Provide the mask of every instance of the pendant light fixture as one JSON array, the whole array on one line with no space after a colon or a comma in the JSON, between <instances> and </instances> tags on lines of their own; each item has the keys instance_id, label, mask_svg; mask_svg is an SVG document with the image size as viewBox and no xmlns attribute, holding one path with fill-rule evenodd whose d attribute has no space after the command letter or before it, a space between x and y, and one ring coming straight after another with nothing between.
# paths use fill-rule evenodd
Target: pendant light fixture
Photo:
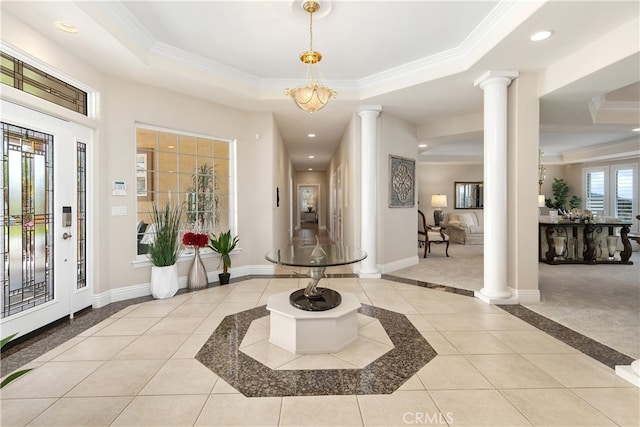
<instances>
[{"instance_id":1,"label":"pendant light fixture","mask_svg":"<svg viewBox=\"0 0 640 427\"><path fill-rule=\"evenodd\" d=\"M313 14L320 9L320 5L315 1L306 1L301 7L310 14L310 24L309 28L310 38L309 50L301 53L299 57L300 61L306 65L306 79L302 85L291 89L287 89L286 94L291 97L299 108L312 113L321 109L327 104L329 100L336 97L337 93L328 87L323 75L319 70L317 64L322 60L322 55L313 49L313 35L312 31L313 19Z\"/></svg>"}]
</instances>

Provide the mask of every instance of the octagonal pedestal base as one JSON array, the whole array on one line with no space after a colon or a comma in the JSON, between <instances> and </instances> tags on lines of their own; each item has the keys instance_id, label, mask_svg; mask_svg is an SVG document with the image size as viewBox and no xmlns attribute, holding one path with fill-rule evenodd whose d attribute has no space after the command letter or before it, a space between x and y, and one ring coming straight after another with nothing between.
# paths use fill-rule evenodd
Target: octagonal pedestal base
<instances>
[{"instance_id":1,"label":"octagonal pedestal base","mask_svg":"<svg viewBox=\"0 0 640 427\"><path fill-rule=\"evenodd\" d=\"M358 337L358 328L357 311L362 307L355 295L340 291L342 301L340 305L329 310L321 311L309 311L301 310L292 306L289 300L292 291L287 291L272 295L268 301L267 308L270 312L270 335L269 342L295 354L328 353L334 353L339 352Z\"/></svg>"}]
</instances>

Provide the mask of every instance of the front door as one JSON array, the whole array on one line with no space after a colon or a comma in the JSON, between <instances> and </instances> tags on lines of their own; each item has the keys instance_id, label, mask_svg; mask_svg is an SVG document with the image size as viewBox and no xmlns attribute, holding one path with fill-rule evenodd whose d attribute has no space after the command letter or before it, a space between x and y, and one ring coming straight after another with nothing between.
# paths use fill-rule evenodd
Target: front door
<instances>
[{"instance_id":1,"label":"front door","mask_svg":"<svg viewBox=\"0 0 640 427\"><path fill-rule=\"evenodd\" d=\"M59 319L66 317L91 304L91 287L87 269L87 196L86 192L87 172L87 152L92 140L92 130L1 100L3 155L0 185L3 189L3 208L0 212L0 223L3 229L1 252L4 263L2 270L0 296L2 303L2 316L0 322L3 338L13 333L26 334Z\"/></svg>"}]
</instances>

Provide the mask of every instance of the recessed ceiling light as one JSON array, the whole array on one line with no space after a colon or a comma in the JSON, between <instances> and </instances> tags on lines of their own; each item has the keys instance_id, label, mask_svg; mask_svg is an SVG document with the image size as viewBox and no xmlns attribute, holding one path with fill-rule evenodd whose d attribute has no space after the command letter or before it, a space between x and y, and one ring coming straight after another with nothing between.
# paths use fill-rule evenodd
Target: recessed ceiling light
<instances>
[{"instance_id":1,"label":"recessed ceiling light","mask_svg":"<svg viewBox=\"0 0 640 427\"><path fill-rule=\"evenodd\" d=\"M309 159L313 159L316 157L312 155L309 155L308 157Z\"/></svg>"},{"instance_id":2,"label":"recessed ceiling light","mask_svg":"<svg viewBox=\"0 0 640 427\"><path fill-rule=\"evenodd\" d=\"M313 171L313 168L308 168L308 171Z\"/></svg>"},{"instance_id":3,"label":"recessed ceiling light","mask_svg":"<svg viewBox=\"0 0 640 427\"><path fill-rule=\"evenodd\" d=\"M167 147L168 149L172 149L176 147L173 145L168 145Z\"/></svg>"},{"instance_id":4,"label":"recessed ceiling light","mask_svg":"<svg viewBox=\"0 0 640 427\"><path fill-rule=\"evenodd\" d=\"M313 138L316 137L316 134L314 133L310 133L307 135L309 138Z\"/></svg>"},{"instance_id":5,"label":"recessed ceiling light","mask_svg":"<svg viewBox=\"0 0 640 427\"><path fill-rule=\"evenodd\" d=\"M72 24L66 22L60 21L56 21L55 24L57 28L64 32L69 33L77 33L78 31L77 27L76 27Z\"/></svg>"},{"instance_id":6,"label":"recessed ceiling light","mask_svg":"<svg viewBox=\"0 0 640 427\"><path fill-rule=\"evenodd\" d=\"M426 148L427 146L427 144L419 144L418 147L421 148Z\"/></svg>"},{"instance_id":7,"label":"recessed ceiling light","mask_svg":"<svg viewBox=\"0 0 640 427\"><path fill-rule=\"evenodd\" d=\"M640 132L640 127L639 128L635 128L631 130L635 132Z\"/></svg>"},{"instance_id":8,"label":"recessed ceiling light","mask_svg":"<svg viewBox=\"0 0 640 427\"><path fill-rule=\"evenodd\" d=\"M549 38L553 34L552 31L547 30L543 30L535 33L530 36L530 40L535 42L544 40Z\"/></svg>"}]
</instances>

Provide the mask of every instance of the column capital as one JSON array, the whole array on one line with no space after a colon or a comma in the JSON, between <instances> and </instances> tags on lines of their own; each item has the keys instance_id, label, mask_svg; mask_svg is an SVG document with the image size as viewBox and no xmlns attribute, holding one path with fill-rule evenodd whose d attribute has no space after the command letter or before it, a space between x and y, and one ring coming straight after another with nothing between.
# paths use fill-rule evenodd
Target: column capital
<instances>
[{"instance_id":1,"label":"column capital","mask_svg":"<svg viewBox=\"0 0 640 427\"><path fill-rule=\"evenodd\" d=\"M382 110L382 106L380 105L369 105L367 106L360 106L358 109L358 115L361 117L366 114L375 113L375 116L379 115L379 114Z\"/></svg>"},{"instance_id":2,"label":"column capital","mask_svg":"<svg viewBox=\"0 0 640 427\"><path fill-rule=\"evenodd\" d=\"M507 87L512 80L518 77L519 73L518 71L488 71L474 81L474 88L479 86L482 90L485 85L489 83L499 81L503 81Z\"/></svg>"}]
</instances>

